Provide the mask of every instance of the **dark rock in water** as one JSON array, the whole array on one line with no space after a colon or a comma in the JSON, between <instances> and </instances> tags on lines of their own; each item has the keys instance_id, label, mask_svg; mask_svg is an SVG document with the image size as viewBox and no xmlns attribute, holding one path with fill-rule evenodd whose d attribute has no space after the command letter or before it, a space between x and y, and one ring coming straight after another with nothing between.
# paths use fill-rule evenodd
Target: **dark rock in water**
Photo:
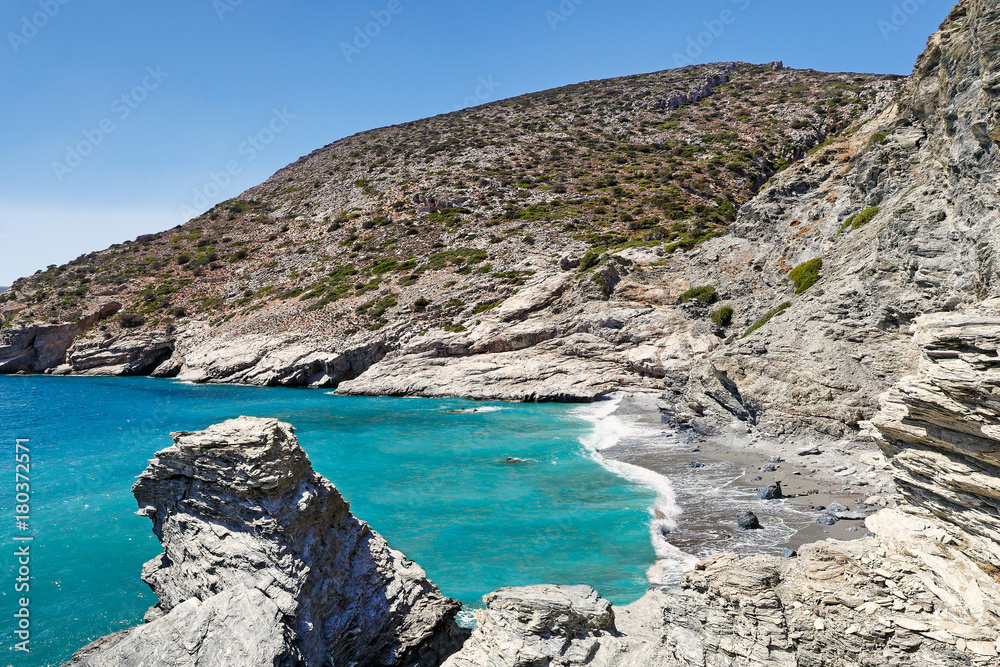
<instances>
[{"instance_id":1,"label":"dark rock in water","mask_svg":"<svg viewBox=\"0 0 1000 667\"><path fill-rule=\"evenodd\" d=\"M747 510L740 512L737 516L737 524L740 529L745 530L750 530L761 529L762 527L757 516L752 511Z\"/></svg>"},{"instance_id":2,"label":"dark rock in water","mask_svg":"<svg viewBox=\"0 0 1000 667\"><path fill-rule=\"evenodd\" d=\"M439 664L459 647L464 637L454 621L461 604L442 595L419 567L393 548L365 523L356 519L335 487L314 470L288 425L275 420L241 417L196 433L174 433L174 445L159 452L132 488L142 515L150 518L165 551L145 564L141 576L158 597L158 604L147 613L147 623L97 641L76 654L72 667L138 667L142 665L272 667L276 665L372 665L400 667Z\"/></svg>"},{"instance_id":3,"label":"dark rock in water","mask_svg":"<svg viewBox=\"0 0 1000 667\"><path fill-rule=\"evenodd\" d=\"M776 466L770 463L765 465L760 468L760 472L764 473L777 471L776 470Z\"/></svg>"},{"instance_id":4,"label":"dark rock in water","mask_svg":"<svg viewBox=\"0 0 1000 667\"><path fill-rule=\"evenodd\" d=\"M845 512L849 510L847 506L842 503L838 502L834 502L827 506L825 511L833 513L840 512Z\"/></svg>"},{"instance_id":5,"label":"dark rock in water","mask_svg":"<svg viewBox=\"0 0 1000 667\"><path fill-rule=\"evenodd\" d=\"M795 453L799 456L806 456L817 455L821 454L820 449L816 446L811 446L798 449Z\"/></svg>"},{"instance_id":6,"label":"dark rock in water","mask_svg":"<svg viewBox=\"0 0 1000 667\"><path fill-rule=\"evenodd\" d=\"M505 462L511 464L518 464L526 462L522 459L515 457L507 457Z\"/></svg>"},{"instance_id":7,"label":"dark rock in water","mask_svg":"<svg viewBox=\"0 0 1000 667\"><path fill-rule=\"evenodd\" d=\"M783 498L783 495L780 481L768 487L758 489L756 493L757 499L764 500L770 500Z\"/></svg>"},{"instance_id":8,"label":"dark rock in water","mask_svg":"<svg viewBox=\"0 0 1000 667\"><path fill-rule=\"evenodd\" d=\"M864 513L858 512L852 512L848 511L844 512L831 512L828 508L827 512L840 520L845 520L854 521L863 520L867 517Z\"/></svg>"},{"instance_id":9,"label":"dark rock in water","mask_svg":"<svg viewBox=\"0 0 1000 667\"><path fill-rule=\"evenodd\" d=\"M837 523L838 519L834 516L827 514L825 514L817 518L816 523L831 526Z\"/></svg>"},{"instance_id":10,"label":"dark rock in water","mask_svg":"<svg viewBox=\"0 0 1000 667\"><path fill-rule=\"evenodd\" d=\"M694 468L701 468L705 467L705 464L699 461L693 461L689 463L689 467Z\"/></svg>"},{"instance_id":11,"label":"dark rock in water","mask_svg":"<svg viewBox=\"0 0 1000 667\"><path fill-rule=\"evenodd\" d=\"M690 451L690 452L695 453L697 453L701 451L700 446L694 446Z\"/></svg>"},{"instance_id":12,"label":"dark rock in water","mask_svg":"<svg viewBox=\"0 0 1000 667\"><path fill-rule=\"evenodd\" d=\"M797 552L794 550L786 547L782 549L781 554L784 558L793 558L797 556Z\"/></svg>"}]
</instances>

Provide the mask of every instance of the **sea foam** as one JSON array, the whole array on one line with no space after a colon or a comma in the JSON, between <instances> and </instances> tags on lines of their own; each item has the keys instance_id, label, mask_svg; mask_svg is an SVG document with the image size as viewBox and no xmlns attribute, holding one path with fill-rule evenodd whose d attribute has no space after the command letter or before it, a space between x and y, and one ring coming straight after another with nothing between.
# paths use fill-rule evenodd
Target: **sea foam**
<instances>
[{"instance_id":1,"label":"sea foam","mask_svg":"<svg viewBox=\"0 0 1000 667\"><path fill-rule=\"evenodd\" d=\"M677 520L682 511L676 500L674 488L669 478L654 471L604 456L602 452L614 447L627 438L650 438L662 434L662 427L643 424L624 419L615 413L623 397L617 395L611 399L584 406L573 411L576 416L592 424L591 431L579 440L588 451L592 459L610 472L633 483L650 489L657 494L653 505L649 510L651 516L649 531L658 562L647 570L647 577L652 585L661 585L675 582L680 573L694 565L698 559L674 546L665 537L677 528Z\"/></svg>"}]
</instances>

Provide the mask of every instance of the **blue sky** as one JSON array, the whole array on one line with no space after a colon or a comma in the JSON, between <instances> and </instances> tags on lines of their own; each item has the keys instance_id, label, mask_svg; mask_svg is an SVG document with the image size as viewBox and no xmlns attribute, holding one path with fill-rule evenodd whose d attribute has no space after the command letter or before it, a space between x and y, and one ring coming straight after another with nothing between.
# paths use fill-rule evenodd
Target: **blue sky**
<instances>
[{"instance_id":1,"label":"blue sky","mask_svg":"<svg viewBox=\"0 0 1000 667\"><path fill-rule=\"evenodd\" d=\"M456 108L581 81L672 68L679 60L768 62L782 59L790 67L908 74L928 35L942 22L953 4L950 0L812 0L658 0L512 0L475 2L452 0L169 0L5 0L0 14L0 286L45 267L141 234L169 228L218 201L233 197L299 157L334 140L367 129L448 112Z\"/></svg>"}]
</instances>

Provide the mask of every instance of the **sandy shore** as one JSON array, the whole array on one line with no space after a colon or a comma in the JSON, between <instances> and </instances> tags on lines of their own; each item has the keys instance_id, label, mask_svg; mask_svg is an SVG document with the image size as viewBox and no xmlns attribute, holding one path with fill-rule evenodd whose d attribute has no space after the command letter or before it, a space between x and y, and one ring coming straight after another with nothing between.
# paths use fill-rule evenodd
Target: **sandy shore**
<instances>
[{"instance_id":1,"label":"sandy shore","mask_svg":"<svg viewBox=\"0 0 1000 667\"><path fill-rule=\"evenodd\" d=\"M700 435L693 431L675 432L661 422L657 396L648 395L615 396L618 405L608 418L621 420L629 433L615 445L601 451L602 456L657 472L671 481L681 513L676 519L676 529L663 536L670 544L699 557L722 551L781 553L808 543L830 538L845 540L861 538L867 532L861 519L840 520L832 526L816 522L835 501L847 506L850 511L869 515L887 504L892 505L892 484L886 460L873 444L862 439L832 441L778 440L759 435L754 428L736 420L713 435ZM762 521L762 531L742 531L736 524L736 514L743 508L754 512ZM784 497L780 500L757 500L756 491L780 481ZM798 454L806 448L819 453Z\"/></svg>"}]
</instances>

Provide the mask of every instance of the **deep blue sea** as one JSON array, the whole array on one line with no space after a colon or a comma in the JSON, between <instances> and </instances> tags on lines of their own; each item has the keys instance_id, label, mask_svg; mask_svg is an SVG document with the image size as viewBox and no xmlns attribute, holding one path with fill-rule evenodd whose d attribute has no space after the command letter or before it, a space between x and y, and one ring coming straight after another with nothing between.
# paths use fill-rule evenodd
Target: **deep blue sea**
<instances>
[{"instance_id":1,"label":"deep blue sea","mask_svg":"<svg viewBox=\"0 0 1000 667\"><path fill-rule=\"evenodd\" d=\"M482 595L499 587L538 583L589 584L617 604L637 600L648 588L646 571L655 561L648 525L656 494L648 487L614 475L598 464L580 440L594 435L584 409L555 404L531 405L444 400L336 397L324 391L187 385L165 380L0 376L0 599L0 664L36 667L61 664L77 649L97 637L137 624L155 598L139 577L141 565L161 551L148 519L138 517L130 486L156 451L171 444L170 431L200 429L238 415L273 417L292 423L316 470L335 484L358 515L423 568L444 593L474 608ZM15 439L29 439L31 499L27 531L16 527ZM15 536L30 537L30 593L15 593L17 570ZM18 597L29 596L31 654L14 651ZM486 407L492 410L460 413L451 411ZM506 457L525 459L523 464L509 465Z\"/></svg>"}]
</instances>

